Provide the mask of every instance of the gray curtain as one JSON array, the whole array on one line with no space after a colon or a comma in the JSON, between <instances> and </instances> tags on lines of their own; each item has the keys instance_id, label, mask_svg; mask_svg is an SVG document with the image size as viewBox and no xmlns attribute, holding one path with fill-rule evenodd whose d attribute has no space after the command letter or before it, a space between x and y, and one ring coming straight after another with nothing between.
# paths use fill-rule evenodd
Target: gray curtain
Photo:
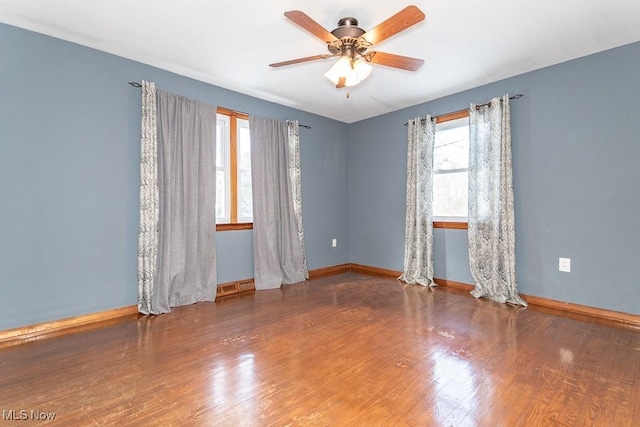
<instances>
[{"instance_id":1,"label":"gray curtain","mask_svg":"<svg viewBox=\"0 0 640 427\"><path fill-rule=\"evenodd\" d=\"M157 179L158 199L158 217L142 220L142 211L151 210L148 196L141 197L141 230L152 232L155 220L157 232L157 254L155 264L145 258L142 264L148 267L149 274L143 274L144 281L139 282L139 310L146 314L157 314L171 312L170 307L215 300L217 285L216 281L215 232L215 159L216 111L215 107L162 91L156 91L157 153L157 175L147 171L147 163L153 162L143 151L143 183ZM153 132L151 99L144 99L145 88L143 84L143 147L153 151L151 138L146 138L144 134ZM152 242L140 246L148 247L146 252L152 253Z\"/></svg>"},{"instance_id":2,"label":"gray curtain","mask_svg":"<svg viewBox=\"0 0 640 427\"><path fill-rule=\"evenodd\" d=\"M489 103L479 106L471 105L470 114L469 194L468 232L470 267L475 283L475 288L471 293L475 298L485 297L500 302L526 306L528 304L519 295L517 290L515 260L515 223L512 172L511 142L509 98L507 94L501 98L494 98Z\"/></svg>"},{"instance_id":3,"label":"gray curtain","mask_svg":"<svg viewBox=\"0 0 640 427\"><path fill-rule=\"evenodd\" d=\"M254 279L256 290L279 288L283 284L295 283L305 280L307 276L303 250L295 215L289 160L290 152L288 123L251 115L250 119L251 141L252 190L253 200Z\"/></svg>"},{"instance_id":4,"label":"gray curtain","mask_svg":"<svg viewBox=\"0 0 640 427\"><path fill-rule=\"evenodd\" d=\"M159 201L157 171L157 138L156 115L156 92L155 83L142 81L141 159L140 170L140 211L138 245L138 312L145 314L153 313L152 304L153 285L155 280L158 242L158 231Z\"/></svg>"},{"instance_id":5,"label":"gray curtain","mask_svg":"<svg viewBox=\"0 0 640 427\"><path fill-rule=\"evenodd\" d=\"M407 186L406 193L405 251L403 273L399 279L411 284L418 284L424 286L435 286L433 279L433 236L432 213L433 185L433 157L435 134L435 120L427 115L426 118L416 118L408 122Z\"/></svg>"},{"instance_id":6,"label":"gray curtain","mask_svg":"<svg viewBox=\"0 0 640 427\"><path fill-rule=\"evenodd\" d=\"M216 152L215 147L217 114L216 107L158 90L158 127L160 207L158 265L157 277L154 288L156 298L154 302L159 312L168 312L170 307L215 300L217 288L216 263L216 223L215 214Z\"/></svg>"}]
</instances>

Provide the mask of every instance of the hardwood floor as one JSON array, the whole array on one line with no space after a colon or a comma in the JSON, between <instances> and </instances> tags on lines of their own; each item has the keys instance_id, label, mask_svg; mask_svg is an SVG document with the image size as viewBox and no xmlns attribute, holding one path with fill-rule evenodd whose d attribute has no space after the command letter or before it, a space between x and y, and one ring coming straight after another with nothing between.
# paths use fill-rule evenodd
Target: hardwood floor
<instances>
[{"instance_id":1,"label":"hardwood floor","mask_svg":"<svg viewBox=\"0 0 640 427\"><path fill-rule=\"evenodd\" d=\"M128 425L278 426L293 425L368 426L481 426L590 425L615 426L638 425L640 418L640 333L635 330L558 316L551 311L518 308L473 298L456 290L404 287L393 279L346 273L272 290L174 309L171 314L123 321L0 349L0 425L31 425L33 416L56 415L47 425L83 426Z\"/></svg>"}]
</instances>

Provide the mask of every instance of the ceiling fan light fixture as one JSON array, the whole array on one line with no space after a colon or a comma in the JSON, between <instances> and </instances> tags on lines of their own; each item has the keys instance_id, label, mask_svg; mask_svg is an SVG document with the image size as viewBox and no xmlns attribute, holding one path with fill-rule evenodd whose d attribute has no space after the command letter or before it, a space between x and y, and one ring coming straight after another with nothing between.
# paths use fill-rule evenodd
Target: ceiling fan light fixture
<instances>
[{"instance_id":1,"label":"ceiling fan light fixture","mask_svg":"<svg viewBox=\"0 0 640 427\"><path fill-rule=\"evenodd\" d=\"M343 55L329 70L325 75L334 85L338 86L340 81L344 81L344 86L355 86L368 77L371 72L372 68L366 61L359 58L352 62L351 58L345 55Z\"/></svg>"},{"instance_id":2,"label":"ceiling fan light fixture","mask_svg":"<svg viewBox=\"0 0 640 427\"><path fill-rule=\"evenodd\" d=\"M365 80L370 74L372 70L372 67L366 60L359 58L354 63L353 69L360 80L361 81Z\"/></svg>"},{"instance_id":3,"label":"ceiling fan light fixture","mask_svg":"<svg viewBox=\"0 0 640 427\"><path fill-rule=\"evenodd\" d=\"M351 68L350 63L350 59L345 56L341 56L339 60L325 73L325 77L335 84L336 86L341 78L346 78Z\"/></svg>"}]
</instances>

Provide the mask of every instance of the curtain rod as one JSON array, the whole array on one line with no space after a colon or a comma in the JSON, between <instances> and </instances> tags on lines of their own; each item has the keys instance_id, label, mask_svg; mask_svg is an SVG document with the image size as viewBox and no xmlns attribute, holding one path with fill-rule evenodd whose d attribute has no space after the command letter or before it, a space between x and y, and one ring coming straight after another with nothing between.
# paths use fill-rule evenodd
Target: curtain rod
<instances>
[{"instance_id":1,"label":"curtain rod","mask_svg":"<svg viewBox=\"0 0 640 427\"><path fill-rule=\"evenodd\" d=\"M467 108L447 113L444 113L434 117L434 118L438 119L436 118L443 116L451 115L464 112L470 110ZM511 100L513 100L521 98L525 95L522 94L517 94L508 98ZM476 109L480 107L486 106L491 104L491 100L487 102L482 104L475 105ZM409 125L407 121L404 125L405 126ZM426 119L422 119L423 122Z\"/></svg>"},{"instance_id":2,"label":"curtain rod","mask_svg":"<svg viewBox=\"0 0 640 427\"><path fill-rule=\"evenodd\" d=\"M298 124L299 127L302 127L307 129L311 129L311 126L302 124ZM293 122L294 121L287 120L286 123L289 124Z\"/></svg>"},{"instance_id":3,"label":"curtain rod","mask_svg":"<svg viewBox=\"0 0 640 427\"><path fill-rule=\"evenodd\" d=\"M136 88L140 88L143 86L138 82L129 82L128 84ZM299 127L302 127L307 129L311 129L311 126L303 124L299 124ZM288 124L291 121L287 121Z\"/></svg>"}]
</instances>

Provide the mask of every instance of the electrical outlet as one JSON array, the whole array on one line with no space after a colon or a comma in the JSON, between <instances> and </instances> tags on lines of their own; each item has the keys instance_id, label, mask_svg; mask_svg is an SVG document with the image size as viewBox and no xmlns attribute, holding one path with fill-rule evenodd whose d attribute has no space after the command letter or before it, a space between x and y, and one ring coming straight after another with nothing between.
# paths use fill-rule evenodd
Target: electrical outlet
<instances>
[{"instance_id":1,"label":"electrical outlet","mask_svg":"<svg viewBox=\"0 0 640 427\"><path fill-rule=\"evenodd\" d=\"M569 258L561 258L563 257L559 258L559 271L562 272L570 272L571 270L571 259Z\"/></svg>"},{"instance_id":2,"label":"electrical outlet","mask_svg":"<svg viewBox=\"0 0 640 427\"><path fill-rule=\"evenodd\" d=\"M337 239L333 238L335 239L332 239L332 247L335 247L333 248L337 247Z\"/></svg>"}]
</instances>

